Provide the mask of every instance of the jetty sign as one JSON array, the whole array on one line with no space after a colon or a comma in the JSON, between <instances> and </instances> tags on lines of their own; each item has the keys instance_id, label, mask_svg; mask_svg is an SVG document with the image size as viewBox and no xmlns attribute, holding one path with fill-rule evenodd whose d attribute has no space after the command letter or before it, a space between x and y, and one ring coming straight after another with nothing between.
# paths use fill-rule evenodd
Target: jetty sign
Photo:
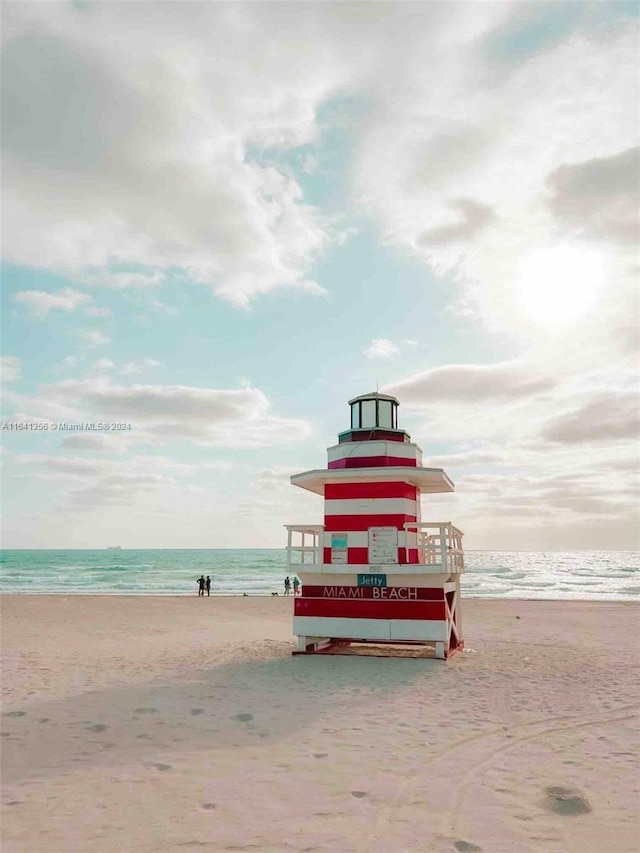
<instances>
[{"instance_id":1,"label":"jetty sign","mask_svg":"<svg viewBox=\"0 0 640 853\"><path fill-rule=\"evenodd\" d=\"M387 587L387 578L386 574L357 574L357 587Z\"/></svg>"}]
</instances>

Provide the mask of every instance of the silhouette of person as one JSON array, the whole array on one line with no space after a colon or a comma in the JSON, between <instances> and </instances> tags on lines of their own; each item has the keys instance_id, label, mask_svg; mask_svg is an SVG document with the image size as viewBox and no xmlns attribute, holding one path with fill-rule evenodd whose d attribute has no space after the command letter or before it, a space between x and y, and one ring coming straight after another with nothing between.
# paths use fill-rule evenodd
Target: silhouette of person
<instances>
[{"instance_id":1,"label":"silhouette of person","mask_svg":"<svg viewBox=\"0 0 640 853\"><path fill-rule=\"evenodd\" d=\"M291 586L291 582L289 576L287 576L284 581L284 583L285 595L289 595Z\"/></svg>"},{"instance_id":2,"label":"silhouette of person","mask_svg":"<svg viewBox=\"0 0 640 853\"><path fill-rule=\"evenodd\" d=\"M205 583L205 579L203 575L201 575L197 582L198 582L198 596L204 596Z\"/></svg>"},{"instance_id":3,"label":"silhouette of person","mask_svg":"<svg viewBox=\"0 0 640 853\"><path fill-rule=\"evenodd\" d=\"M299 579L295 575L293 581L293 586L294 596L298 595L300 583Z\"/></svg>"},{"instance_id":4,"label":"silhouette of person","mask_svg":"<svg viewBox=\"0 0 640 853\"><path fill-rule=\"evenodd\" d=\"M207 596L210 596L211 581L210 576L207 576L206 579L205 584L206 588Z\"/></svg>"}]
</instances>

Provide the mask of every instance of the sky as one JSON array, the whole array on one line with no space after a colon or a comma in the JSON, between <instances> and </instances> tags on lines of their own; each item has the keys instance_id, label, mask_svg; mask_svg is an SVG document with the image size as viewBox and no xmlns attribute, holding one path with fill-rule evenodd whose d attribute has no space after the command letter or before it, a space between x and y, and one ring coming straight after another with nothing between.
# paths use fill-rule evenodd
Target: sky
<instances>
[{"instance_id":1,"label":"sky","mask_svg":"<svg viewBox=\"0 0 640 853\"><path fill-rule=\"evenodd\" d=\"M464 531L467 549L569 550L639 548L638 255L640 88L637 4L620 2L357 2L6 2L2 2L2 520L4 548L284 548L285 524L322 523L322 499L290 485L291 474L326 466L326 450L349 425L348 399L378 389L399 399L399 424L423 450L425 466L443 468L456 485L455 494L422 497L422 520L451 521Z\"/></svg>"}]
</instances>

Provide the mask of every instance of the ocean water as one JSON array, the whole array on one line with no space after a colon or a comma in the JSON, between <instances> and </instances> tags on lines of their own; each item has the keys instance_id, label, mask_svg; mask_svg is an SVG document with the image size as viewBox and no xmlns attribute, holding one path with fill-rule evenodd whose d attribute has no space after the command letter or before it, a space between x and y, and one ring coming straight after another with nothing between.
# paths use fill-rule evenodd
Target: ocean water
<instances>
[{"instance_id":1,"label":"ocean water","mask_svg":"<svg viewBox=\"0 0 640 853\"><path fill-rule=\"evenodd\" d=\"M196 579L200 574L211 575L213 595L266 595L283 591L283 580L287 570L285 549L209 550L124 550L7 550L0 552L0 591L13 593L195 595L197 591ZM470 598L621 600L640 600L640 552L542 552L466 551L465 570L461 580L464 596Z\"/></svg>"}]
</instances>

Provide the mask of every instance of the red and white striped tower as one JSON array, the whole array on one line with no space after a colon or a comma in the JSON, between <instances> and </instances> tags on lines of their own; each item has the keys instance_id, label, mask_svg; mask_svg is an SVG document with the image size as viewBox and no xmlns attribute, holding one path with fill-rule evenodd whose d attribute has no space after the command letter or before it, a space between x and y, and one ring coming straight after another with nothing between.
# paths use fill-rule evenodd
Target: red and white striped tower
<instances>
[{"instance_id":1,"label":"red and white striped tower","mask_svg":"<svg viewBox=\"0 0 640 853\"><path fill-rule=\"evenodd\" d=\"M290 482L324 497L324 525L288 525L288 571L299 575L302 583L301 595L295 599L293 632L298 636L298 653L311 653L354 642L435 644L436 657L445 658L462 646L459 576L463 570L462 533L449 522L421 522L421 494L452 492L455 487L442 469L422 467L422 451L397 424L398 399L375 392L350 400L351 428L338 436L338 444L328 448L328 467L293 475Z\"/></svg>"}]
</instances>

